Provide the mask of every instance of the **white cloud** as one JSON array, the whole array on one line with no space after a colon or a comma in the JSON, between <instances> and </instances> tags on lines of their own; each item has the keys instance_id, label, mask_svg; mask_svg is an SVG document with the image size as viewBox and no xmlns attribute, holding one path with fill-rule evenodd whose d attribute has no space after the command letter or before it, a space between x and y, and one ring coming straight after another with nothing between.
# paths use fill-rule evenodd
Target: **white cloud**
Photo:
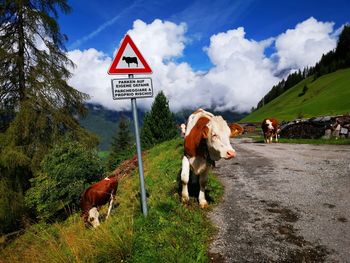
<instances>
[{"instance_id":1,"label":"white cloud","mask_svg":"<svg viewBox=\"0 0 350 263\"><path fill-rule=\"evenodd\" d=\"M174 23L156 19L151 24L147 24L140 20L136 20L133 25L133 29L128 32L150 65L153 71L152 77L153 81L154 93L157 94L161 89L169 99L170 107L174 110L179 110L184 107L193 107L195 103L199 103L201 98L195 98L196 90L198 89L197 85L198 77L188 63L175 63L174 59L182 56L187 39L185 38L186 26L184 23L178 25ZM139 104L144 108L150 108L152 100L140 100Z\"/></svg>"},{"instance_id":2,"label":"white cloud","mask_svg":"<svg viewBox=\"0 0 350 263\"><path fill-rule=\"evenodd\" d=\"M290 29L278 36L275 43L277 51L278 63L277 69L282 70L287 68L296 69L302 68L308 66L312 66L321 59L322 54L326 53L336 47L336 39L332 36L334 23L332 22L320 22L312 17L296 25L295 29Z\"/></svg>"},{"instance_id":3,"label":"white cloud","mask_svg":"<svg viewBox=\"0 0 350 263\"><path fill-rule=\"evenodd\" d=\"M187 40L185 36L186 28L184 24L177 25L173 23L156 20L149 25L137 19L134 23L134 28L128 32L138 46L142 47L142 52L149 62L154 72L152 76L154 84L155 93L162 89L169 100L171 109L175 111L185 108L208 107L217 107L217 109L231 109L235 108L241 111L248 111L268 90L278 79L273 76L271 72L272 65L264 55L264 50L267 45L271 44L272 40L259 42L247 40L243 28L228 31L211 37L211 44L206 50L215 67L204 75L194 71L188 63L176 63L170 59L182 55ZM147 109L151 106L141 102Z\"/></svg>"},{"instance_id":4,"label":"white cloud","mask_svg":"<svg viewBox=\"0 0 350 263\"><path fill-rule=\"evenodd\" d=\"M275 72L283 69L300 68L309 65L313 65L322 55L335 47L336 42L332 35L333 31L333 23L318 22L315 18L310 18L276 37L272 37L262 41L250 40L246 38L244 28L242 27L213 35L210 39L210 45L204 49L214 66L205 74L193 70L189 64L184 62L180 63L176 62L176 58L183 56L184 49L189 40L186 36L186 23L177 24L157 19L148 24L140 20L135 21L132 28L128 32L153 70L152 77L155 95L162 89L169 100L171 109L177 111L184 108L211 107L222 110L235 108L240 111L247 111L259 101L280 79L274 76ZM73 71L74 76L70 79L69 83L80 90L87 93L92 97L91 101L112 109L119 110L130 109L130 100L124 100L113 101L112 96L110 79L114 77L106 75L111 62L112 58L94 49L84 50L85 51L76 50L69 52L69 56L77 66ZM137 101L140 108L149 109L154 99L141 99ZM275 44L276 53L269 57L265 56L265 48Z\"/></svg>"},{"instance_id":5,"label":"white cloud","mask_svg":"<svg viewBox=\"0 0 350 263\"><path fill-rule=\"evenodd\" d=\"M92 48L83 51L75 50L68 52L68 57L76 64L75 68L71 70L73 75L71 79L67 82L72 86L85 93L89 94L91 98L89 102L100 104L110 109L117 109L119 110L128 109L130 102L122 101L121 100L117 107L115 102L112 98L111 83L111 77L107 75L107 71L111 63L111 58L105 54L96 50Z\"/></svg>"},{"instance_id":6,"label":"white cloud","mask_svg":"<svg viewBox=\"0 0 350 263\"><path fill-rule=\"evenodd\" d=\"M246 39L244 29L241 27L235 30L230 30L225 33L220 33L211 37L210 41L210 45L207 49L208 55L215 66L205 77L206 82L210 83L212 90L213 104L222 110L235 108L240 111L247 111L258 102L261 97L279 80L273 76L273 65L269 59L264 56L264 49L272 43L272 39L259 42Z\"/></svg>"},{"instance_id":7,"label":"white cloud","mask_svg":"<svg viewBox=\"0 0 350 263\"><path fill-rule=\"evenodd\" d=\"M128 33L137 44L139 47L143 47L141 51L143 55L154 62L159 63L159 59L164 60L169 60L169 59L182 56L182 53L185 47L185 43L186 39L184 35L186 31L186 25L182 23L178 25L174 23L166 21L162 21L156 18L151 24L147 24L140 20L136 20L133 24L133 29L129 30Z\"/></svg>"}]
</instances>

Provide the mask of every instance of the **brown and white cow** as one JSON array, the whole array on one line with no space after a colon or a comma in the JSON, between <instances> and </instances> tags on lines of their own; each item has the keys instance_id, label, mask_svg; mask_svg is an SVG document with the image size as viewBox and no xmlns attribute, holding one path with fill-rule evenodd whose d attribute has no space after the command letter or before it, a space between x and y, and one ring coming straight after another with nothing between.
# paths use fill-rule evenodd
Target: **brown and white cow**
<instances>
[{"instance_id":1,"label":"brown and white cow","mask_svg":"<svg viewBox=\"0 0 350 263\"><path fill-rule=\"evenodd\" d=\"M278 142L279 124L277 120L273 118L267 118L265 119L264 119L261 125L262 131L263 131L264 139L265 143L272 143L272 140L274 136L277 143Z\"/></svg>"},{"instance_id":2,"label":"brown and white cow","mask_svg":"<svg viewBox=\"0 0 350 263\"><path fill-rule=\"evenodd\" d=\"M182 123L179 127L180 127L180 135L183 139L185 136L186 128L186 124Z\"/></svg>"},{"instance_id":3,"label":"brown and white cow","mask_svg":"<svg viewBox=\"0 0 350 263\"><path fill-rule=\"evenodd\" d=\"M225 120L220 116L215 116L209 112L200 109L190 115L187 124L184 142L184 155L182 161L181 181L182 181L182 202L188 202L189 198L188 186L190 170L197 176L199 177L199 182L200 190L198 200L201 208L205 208L208 204L205 198L205 187L207 182L208 174L210 168L214 162L222 158L226 159L230 159L236 156L236 151L231 147L230 140L231 131Z\"/></svg>"},{"instance_id":4,"label":"brown and white cow","mask_svg":"<svg viewBox=\"0 0 350 263\"><path fill-rule=\"evenodd\" d=\"M233 124L229 124L230 129L231 131L231 135L230 137L232 138L243 134L244 130L242 126L236 123L231 123Z\"/></svg>"},{"instance_id":5,"label":"brown and white cow","mask_svg":"<svg viewBox=\"0 0 350 263\"><path fill-rule=\"evenodd\" d=\"M80 205L82 212L81 214L84 220L84 221L87 226L91 225L96 228L100 225L99 218L99 210L101 206L107 204L109 200L109 206L106 218L107 219L110 214L117 189L118 183L118 176L110 176L92 185L84 191L81 197L80 201Z\"/></svg>"}]
</instances>

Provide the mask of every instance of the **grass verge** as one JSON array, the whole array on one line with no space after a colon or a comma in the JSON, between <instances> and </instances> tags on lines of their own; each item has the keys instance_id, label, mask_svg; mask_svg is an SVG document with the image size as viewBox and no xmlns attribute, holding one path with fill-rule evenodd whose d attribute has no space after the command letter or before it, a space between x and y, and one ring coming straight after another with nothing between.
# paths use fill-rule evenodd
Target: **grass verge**
<instances>
[{"instance_id":1,"label":"grass verge","mask_svg":"<svg viewBox=\"0 0 350 263\"><path fill-rule=\"evenodd\" d=\"M32 225L24 234L0 251L1 262L207 262L207 250L208 240L215 230L206 217L208 210L200 210L196 198L191 198L190 203L186 205L181 204L177 191L177 176L180 169L183 150L182 140L178 139L163 143L149 150L144 159L145 181L148 198L148 207L149 213L146 218L142 215L139 199L139 190L138 175L136 171L132 176L124 178L120 183L117 193L117 205L112 211L112 216L97 229L85 229L78 214L73 215L63 223L43 224ZM223 190L217 179L210 174L207 188L214 205L220 200Z\"/></svg>"},{"instance_id":2,"label":"grass verge","mask_svg":"<svg viewBox=\"0 0 350 263\"><path fill-rule=\"evenodd\" d=\"M325 139L320 138L318 139L295 139L279 138L278 141L280 143L302 144L313 144L315 145L320 144L339 145L349 145L350 143L350 139L348 138L341 138L335 139L337 138ZM251 138L252 138L255 143L264 143L264 139L263 136L259 135L250 135L252 136L247 136ZM273 138L273 143L275 143L274 139Z\"/></svg>"},{"instance_id":3,"label":"grass verge","mask_svg":"<svg viewBox=\"0 0 350 263\"><path fill-rule=\"evenodd\" d=\"M322 144L341 145L349 145L350 143L350 139L343 138L335 139L336 138L328 139L288 139L280 138L279 141L281 143L285 143L304 144Z\"/></svg>"}]
</instances>

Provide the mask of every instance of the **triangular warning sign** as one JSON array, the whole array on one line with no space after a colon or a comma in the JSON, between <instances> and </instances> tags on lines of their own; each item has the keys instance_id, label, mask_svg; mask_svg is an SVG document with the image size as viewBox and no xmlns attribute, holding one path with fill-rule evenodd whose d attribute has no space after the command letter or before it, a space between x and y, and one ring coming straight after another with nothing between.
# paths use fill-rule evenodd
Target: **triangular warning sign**
<instances>
[{"instance_id":1,"label":"triangular warning sign","mask_svg":"<svg viewBox=\"0 0 350 263\"><path fill-rule=\"evenodd\" d=\"M116 55L108 71L108 74L148 74L152 73L152 71L148 64L132 40L129 35L126 35L123 40L119 49L118 50Z\"/></svg>"}]
</instances>

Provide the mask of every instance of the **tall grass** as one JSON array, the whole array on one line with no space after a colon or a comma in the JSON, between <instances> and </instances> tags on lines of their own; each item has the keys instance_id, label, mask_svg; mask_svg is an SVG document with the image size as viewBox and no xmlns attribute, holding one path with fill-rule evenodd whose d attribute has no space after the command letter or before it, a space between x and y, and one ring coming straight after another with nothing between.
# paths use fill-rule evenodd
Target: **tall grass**
<instances>
[{"instance_id":1,"label":"tall grass","mask_svg":"<svg viewBox=\"0 0 350 263\"><path fill-rule=\"evenodd\" d=\"M206 253L208 241L214 229L210 222L206 218L207 210L200 209L195 198L191 198L190 203L186 205L181 204L177 191L177 176L181 166L181 156L183 152L182 140L178 139L161 144L149 150L144 159L145 180L149 213L146 218L142 215L139 199L139 190L138 175L136 171L132 176L124 178L120 183L117 193L117 201L110 218L102 223L98 229L85 229L78 214L73 215L63 223L46 224L42 223L34 225L28 229L26 233L10 244L0 252L0 262L154 262L208 262ZM210 175L208 188L211 197L215 202L219 201L223 190L217 179ZM106 207L101 213L105 213Z\"/></svg>"}]
</instances>

